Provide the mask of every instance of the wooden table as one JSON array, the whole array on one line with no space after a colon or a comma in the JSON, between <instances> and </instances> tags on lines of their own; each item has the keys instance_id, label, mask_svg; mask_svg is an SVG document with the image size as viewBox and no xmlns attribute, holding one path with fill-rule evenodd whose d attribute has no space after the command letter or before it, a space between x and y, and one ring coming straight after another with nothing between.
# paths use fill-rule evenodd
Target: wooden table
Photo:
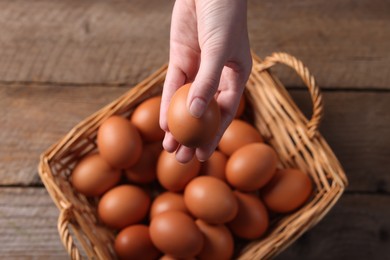
<instances>
[{"instance_id":1,"label":"wooden table","mask_svg":"<svg viewBox=\"0 0 390 260\"><path fill-rule=\"evenodd\" d=\"M153 0L113 1L73 0L53 1L49 0L19 1L0 0L0 242L0 255L2 259L66 259L67 255L59 239L56 227L58 212L41 182L37 170L40 154L84 118L124 93L131 87L168 60L170 14L173 2ZM286 51L301 59L311 70L322 88L325 105L325 116L320 130L345 168L350 184L341 200L319 224L304 235L276 259L390 259L390 54L390 2L381 0L342 0L260 1L250 0L248 17L252 48L261 58L275 51ZM307 91L292 71L284 69L275 71L306 115L310 116L311 104Z\"/></svg>"}]
</instances>

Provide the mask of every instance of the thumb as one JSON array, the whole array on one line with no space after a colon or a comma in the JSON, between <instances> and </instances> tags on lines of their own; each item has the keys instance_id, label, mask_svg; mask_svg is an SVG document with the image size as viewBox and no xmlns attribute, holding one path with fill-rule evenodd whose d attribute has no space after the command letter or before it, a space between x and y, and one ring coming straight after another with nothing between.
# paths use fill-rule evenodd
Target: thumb
<instances>
[{"instance_id":1,"label":"thumb","mask_svg":"<svg viewBox=\"0 0 390 260\"><path fill-rule=\"evenodd\" d=\"M209 103L214 96L218 89L222 71L224 64L222 57L202 57L205 55L202 55L200 66L197 74L194 81L191 86L188 96L187 101L187 106L191 115L194 117L199 118L203 115Z\"/></svg>"}]
</instances>

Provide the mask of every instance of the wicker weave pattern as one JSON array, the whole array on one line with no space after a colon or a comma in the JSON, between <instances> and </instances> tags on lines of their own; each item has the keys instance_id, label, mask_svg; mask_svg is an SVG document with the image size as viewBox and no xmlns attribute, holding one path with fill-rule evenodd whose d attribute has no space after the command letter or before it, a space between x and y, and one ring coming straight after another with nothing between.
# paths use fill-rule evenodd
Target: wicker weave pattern
<instances>
[{"instance_id":1,"label":"wicker weave pattern","mask_svg":"<svg viewBox=\"0 0 390 260\"><path fill-rule=\"evenodd\" d=\"M253 68L247 85L246 94L253 107L254 123L269 144L273 146L278 153L282 166L296 167L311 175L315 185L315 191L309 203L296 212L275 221L270 231L264 238L250 243L240 253L240 259L268 259L280 252L288 246L307 230L321 220L341 196L347 184L347 179L337 159L317 129L323 113L323 106L320 91L309 71L300 61L285 53L275 53L262 61L253 53ZM93 199L88 199L74 190L68 180L73 168L79 159L89 153L96 150L96 135L98 127L105 119L114 114L129 116L136 105L148 98L161 92L167 69L166 64L157 71L119 98L86 119L76 126L62 139L41 155L39 170L41 178L54 202L60 211L58 226L60 237L71 258L76 259L82 259L78 246L83 248L86 256L91 259L115 259L113 248L114 232L100 225L97 218L96 209L97 201ZM277 63L282 63L294 69L308 87L313 103L313 114L311 119L307 120L295 104L281 83L266 70ZM74 239L79 242L76 247Z\"/></svg>"}]
</instances>

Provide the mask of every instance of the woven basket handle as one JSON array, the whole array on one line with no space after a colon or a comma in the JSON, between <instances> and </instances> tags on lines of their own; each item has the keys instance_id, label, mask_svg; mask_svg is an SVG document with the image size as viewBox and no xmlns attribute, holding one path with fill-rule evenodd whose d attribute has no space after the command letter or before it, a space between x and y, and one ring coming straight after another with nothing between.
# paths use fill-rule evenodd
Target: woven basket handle
<instances>
[{"instance_id":1,"label":"woven basket handle","mask_svg":"<svg viewBox=\"0 0 390 260\"><path fill-rule=\"evenodd\" d=\"M73 239L69 231L69 227L72 216L70 207L65 207L67 208L62 209L59 216L58 221L57 227L63 244L65 247L71 259L82 259L81 255L78 249L74 243Z\"/></svg>"},{"instance_id":2,"label":"woven basket handle","mask_svg":"<svg viewBox=\"0 0 390 260\"><path fill-rule=\"evenodd\" d=\"M314 137L316 133L323 115L323 107L322 96L320 90L320 88L316 85L314 77L310 73L307 67L303 65L301 61L290 55L286 53L281 52L277 52L265 58L262 62L257 64L255 69L259 71L265 70L273 66L277 63L280 63L288 66L295 70L300 77L308 88L310 93L313 104L313 111L311 119L308 121L307 126L308 134L310 138Z\"/></svg>"}]
</instances>

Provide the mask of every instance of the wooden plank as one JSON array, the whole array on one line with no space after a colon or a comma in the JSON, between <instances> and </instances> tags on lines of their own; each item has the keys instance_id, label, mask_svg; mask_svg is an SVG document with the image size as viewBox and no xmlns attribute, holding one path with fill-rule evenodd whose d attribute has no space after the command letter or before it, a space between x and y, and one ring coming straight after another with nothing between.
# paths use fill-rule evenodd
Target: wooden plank
<instances>
[{"instance_id":1,"label":"wooden plank","mask_svg":"<svg viewBox=\"0 0 390 260\"><path fill-rule=\"evenodd\" d=\"M40 185L41 182L37 174L37 166L40 154L52 144L64 135L76 124L125 92L125 88L86 87L22 86L2 86L0 90L0 109L3 113L0 122L2 129L0 133L0 185ZM321 131L344 167L350 182L349 191L390 192L390 149L390 140L389 136L390 128L390 102L390 92L376 92L329 91L324 92L325 116L321 126ZM305 91L299 90L290 91L297 103L308 116L311 112L311 101Z\"/></svg>"},{"instance_id":2,"label":"wooden plank","mask_svg":"<svg viewBox=\"0 0 390 260\"><path fill-rule=\"evenodd\" d=\"M331 91L323 93L324 111L324 115L323 120L320 126L320 131L331 147L343 166L349 180L349 191L389 192L390 190L390 121L390 92L375 92ZM312 104L308 94L302 91L289 91L296 102L307 117L311 116Z\"/></svg>"},{"instance_id":3,"label":"wooden plank","mask_svg":"<svg viewBox=\"0 0 390 260\"><path fill-rule=\"evenodd\" d=\"M43 82L81 84L134 84L168 60L169 28L173 0L167 1L150 0L114 1L72 0L60 1L40 0L32 2L25 0L14 1L0 0L0 82ZM274 51L286 51L302 59L313 72L321 86L331 88L365 88L388 89L390 78L388 71L390 64L390 12L390 2L382 0L363 0L358 2L351 0L333 1L310 0L298 1L263 1L249 0L248 20L250 37L253 50L263 57ZM287 86L302 86L301 82L290 71L283 71L279 76Z\"/></svg>"},{"instance_id":4,"label":"wooden plank","mask_svg":"<svg viewBox=\"0 0 390 260\"><path fill-rule=\"evenodd\" d=\"M390 254L389 240L390 224L390 210L388 206L390 202L390 196L380 195L345 194L332 210L319 224L309 231L276 259L370 259L382 259ZM59 213L44 188L0 188L0 247L0 255L8 259L32 258L41 259L67 259L65 250L60 241L56 227L57 219Z\"/></svg>"},{"instance_id":5,"label":"wooden plank","mask_svg":"<svg viewBox=\"0 0 390 260\"><path fill-rule=\"evenodd\" d=\"M329 260L340 259L387 259L390 255L389 239L390 229L390 213L389 209L390 197L377 195L346 194L341 199L325 218L316 226L306 233L284 252L274 259L276 260L307 259Z\"/></svg>"},{"instance_id":6,"label":"wooden plank","mask_svg":"<svg viewBox=\"0 0 390 260\"><path fill-rule=\"evenodd\" d=\"M45 189L41 188L0 188L0 254L2 258L13 259L67 259L67 254L59 238L57 227L57 220L59 212L52 201Z\"/></svg>"},{"instance_id":7,"label":"wooden plank","mask_svg":"<svg viewBox=\"0 0 390 260\"><path fill-rule=\"evenodd\" d=\"M313 0L293 1L284 0L280 1L254 1L249 1L249 29L252 48L263 57L274 51L283 51L293 54L304 62L315 76L320 86L332 88L380 88L389 89L390 76L388 70L390 63L390 1L380 0L365 0L356 2L352 0L330 1ZM293 74L286 71L280 74L280 78L288 86L301 84Z\"/></svg>"},{"instance_id":8,"label":"wooden plank","mask_svg":"<svg viewBox=\"0 0 390 260\"><path fill-rule=\"evenodd\" d=\"M168 51L170 14L172 7L173 1L102 1L86 0L82 1L72 0L60 1L40 0L32 2L22 0L13 2L1 0L0 5L0 26L1 30L0 43L0 80L4 82L31 82L59 82L83 84L94 83L124 84L137 82L159 67L168 60Z\"/></svg>"},{"instance_id":9,"label":"wooden plank","mask_svg":"<svg viewBox=\"0 0 390 260\"><path fill-rule=\"evenodd\" d=\"M128 89L124 88L84 87L24 86L8 86L6 87L0 87L0 110L3 114L0 118L0 124L3 128L0 132L0 175L1 177L0 184L5 185L31 185L42 184L37 172L40 154L62 137L74 126L85 118L101 108L124 93Z\"/></svg>"}]
</instances>

